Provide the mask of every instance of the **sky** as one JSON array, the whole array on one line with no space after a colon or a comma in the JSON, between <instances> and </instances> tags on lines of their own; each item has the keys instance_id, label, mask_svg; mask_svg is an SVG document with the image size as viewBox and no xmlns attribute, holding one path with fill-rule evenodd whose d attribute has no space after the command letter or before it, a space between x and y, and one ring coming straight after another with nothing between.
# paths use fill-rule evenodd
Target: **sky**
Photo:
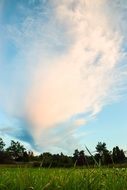
<instances>
[{"instance_id":1,"label":"sky","mask_svg":"<svg viewBox=\"0 0 127 190\"><path fill-rule=\"evenodd\" d=\"M127 151L126 133L127 135L127 44L127 0L36 0L0 0L0 135L8 146L11 139L20 141L29 149L39 152L51 151L52 153L61 152L68 154L72 154L76 148L83 149L87 146L91 151L95 151L95 147L98 142L106 142L107 148L111 149L117 145Z\"/></svg>"}]
</instances>

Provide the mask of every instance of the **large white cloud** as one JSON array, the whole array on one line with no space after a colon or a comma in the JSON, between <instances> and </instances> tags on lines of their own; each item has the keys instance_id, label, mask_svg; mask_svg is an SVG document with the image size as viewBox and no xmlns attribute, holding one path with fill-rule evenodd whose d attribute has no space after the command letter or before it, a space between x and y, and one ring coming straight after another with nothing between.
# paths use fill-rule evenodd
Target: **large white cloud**
<instances>
[{"instance_id":1,"label":"large white cloud","mask_svg":"<svg viewBox=\"0 0 127 190\"><path fill-rule=\"evenodd\" d=\"M50 132L50 128L67 121L73 116L82 113L90 113L90 116L95 115L101 111L104 105L106 105L115 100L120 92L118 91L119 84L122 85L122 79L125 79L125 69L119 68L119 64L123 58L122 46L125 32L121 31L122 17L119 15L123 15L122 8L124 2L121 1L121 6L115 8L115 3L110 6L110 1L91 0L67 1L66 0L58 1L53 0L51 3L52 11L50 12L39 9L39 14L35 16L30 11L29 13L21 26L21 29L15 25L8 28L11 35L12 40L19 49L19 53L13 64L16 69L13 73L13 77L11 89L14 89L14 96L10 95L9 100L1 103L5 109L11 111L13 115L18 115L27 118L31 124L30 132L38 144L44 147L49 143L43 139L46 134L46 139L50 138L49 144L56 147L59 141L60 143L60 133L55 135ZM69 127L61 137L65 136L69 133L68 139L73 137L75 132L71 129ZM3 88L3 96L6 97L6 89ZM79 127L80 119L74 123L74 130L76 122ZM47 15L47 20L43 19L44 14ZM115 19L112 15L112 11L115 12ZM61 147L67 146L65 142L65 146L61 144ZM25 81L27 81L27 86L25 85ZM73 131L73 135L69 131ZM85 119L84 124L87 122ZM21 89L19 86L21 83ZM20 93L18 92L20 88Z\"/></svg>"}]
</instances>

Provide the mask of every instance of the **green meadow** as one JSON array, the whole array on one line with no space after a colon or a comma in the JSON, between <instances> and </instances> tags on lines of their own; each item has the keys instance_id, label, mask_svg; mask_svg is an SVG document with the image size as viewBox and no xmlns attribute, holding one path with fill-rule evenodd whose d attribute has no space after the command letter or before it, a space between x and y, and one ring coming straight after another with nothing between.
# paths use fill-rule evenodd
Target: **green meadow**
<instances>
[{"instance_id":1,"label":"green meadow","mask_svg":"<svg viewBox=\"0 0 127 190\"><path fill-rule=\"evenodd\" d=\"M0 190L54 190L127 190L127 169L109 168L89 168L79 169L75 168L67 169L61 168L63 169L43 168L11 168L1 167L0 170Z\"/></svg>"}]
</instances>

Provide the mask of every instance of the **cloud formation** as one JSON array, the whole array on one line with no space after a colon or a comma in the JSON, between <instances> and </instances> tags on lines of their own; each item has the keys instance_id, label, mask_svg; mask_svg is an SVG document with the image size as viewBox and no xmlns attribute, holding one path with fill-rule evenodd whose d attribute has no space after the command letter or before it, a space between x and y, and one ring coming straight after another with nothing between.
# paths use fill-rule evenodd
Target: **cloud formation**
<instances>
[{"instance_id":1,"label":"cloud formation","mask_svg":"<svg viewBox=\"0 0 127 190\"><path fill-rule=\"evenodd\" d=\"M15 57L11 61L11 66L3 65L3 74L1 78L1 96L0 103L6 111L13 116L18 116L23 118L28 121L31 127L28 127L28 131L33 137L36 143L45 149L48 144L49 148L54 147L66 148L68 147L68 142L75 142L75 128L87 123L87 118L76 118L77 114L88 114L89 120L96 116L102 109L106 105L117 99L121 91L119 90L125 80L126 75L125 68L121 63L126 56L123 50L123 42L126 38L125 33L125 28L123 19L124 13L122 12L124 0L118 7L118 3L111 3L105 0L78 0L80 1L72 0L55 0L51 1L40 1L40 4L31 10L27 7L20 7L20 11L25 15L19 26L16 22L13 26L7 26L8 35L17 52ZM112 11L115 12L115 19L112 15ZM7 76L6 83L10 85L5 85L5 78ZM5 70L9 66L9 76L7 70ZM121 24L124 28L122 31L120 27ZM60 141L64 139L64 144ZM25 13L27 9L27 14Z\"/></svg>"}]
</instances>

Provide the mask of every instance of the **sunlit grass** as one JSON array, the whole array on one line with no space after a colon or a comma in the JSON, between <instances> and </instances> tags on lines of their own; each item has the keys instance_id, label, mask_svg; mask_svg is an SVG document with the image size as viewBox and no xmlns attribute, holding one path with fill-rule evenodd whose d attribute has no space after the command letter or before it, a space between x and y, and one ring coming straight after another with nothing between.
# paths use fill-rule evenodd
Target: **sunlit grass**
<instances>
[{"instance_id":1,"label":"sunlit grass","mask_svg":"<svg viewBox=\"0 0 127 190\"><path fill-rule=\"evenodd\" d=\"M105 168L85 169L75 169L77 168L69 169L58 169L30 168L1 168L0 171L0 190L25 190L29 189L38 190L71 190L126 190L127 188L127 169L116 169L118 168L111 169Z\"/></svg>"}]
</instances>

